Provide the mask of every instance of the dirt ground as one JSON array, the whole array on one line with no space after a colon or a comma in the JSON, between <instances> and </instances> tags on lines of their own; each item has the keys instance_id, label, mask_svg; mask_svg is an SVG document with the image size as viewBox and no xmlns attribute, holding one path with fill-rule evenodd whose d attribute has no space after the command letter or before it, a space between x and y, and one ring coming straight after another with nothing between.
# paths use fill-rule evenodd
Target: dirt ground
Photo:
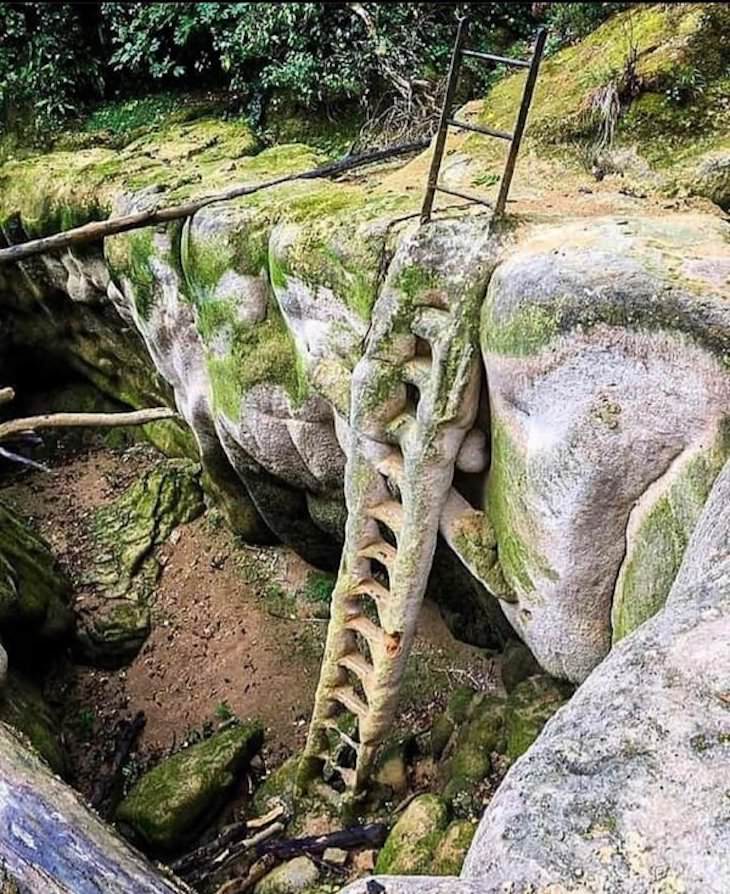
<instances>
[{"instance_id":1,"label":"dirt ground","mask_svg":"<svg viewBox=\"0 0 730 894\"><path fill-rule=\"evenodd\" d=\"M156 552L163 568L154 596L152 633L130 666L113 672L76 664L67 655L57 664L47 695L63 712L63 727L77 786L88 795L112 739L117 721L144 710L147 723L140 742L135 764L139 772L184 742L197 737L233 715L259 718L266 727L264 762L270 771L303 745L316 684L327 621L316 617L298 617L291 596L314 569L285 547L251 547L238 543L211 512L189 524L180 526ZM54 457L51 474L31 471L0 481L0 497L24 512L47 539L76 586L75 599L82 600L91 596L79 583L82 570L91 560L92 543L88 521L95 509L114 499L162 457L149 446L136 446L122 451L96 446L79 453ZM489 690L496 685L493 662L479 650L453 640L435 605L425 604L405 684L399 723L410 730L428 727L428 719L456 686L466 684Z\"/></svg>"}]
</instances>

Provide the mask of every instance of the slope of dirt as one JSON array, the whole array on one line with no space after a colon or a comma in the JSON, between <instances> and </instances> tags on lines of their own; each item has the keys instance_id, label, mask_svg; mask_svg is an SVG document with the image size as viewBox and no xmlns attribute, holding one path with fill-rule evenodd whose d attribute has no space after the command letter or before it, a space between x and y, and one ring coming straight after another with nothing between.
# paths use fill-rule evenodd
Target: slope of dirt
<instances>
[{"instance_id":1,"label":"slope of dirt","mask_svg":"<svg viewBox=\"0 0 730 894\"><path fill-rule=\"evenodd\" d=\"M156 552L163 569L154 597L152 633L130 666L113 672L76 664L69 653L58 662L46 694L61 710L76 785L88 795L113 739L116 722L142 710L148 719L131 771L132 777L169 751L200 736L233 715L260 718L266 727L265 762L270 770L303 745L316 684L326 628L326 603L301 600L309 581L325 577L285 547L255 548L236 542L213 511L189 524L180 526ZM52 475L31 471L0 482L0 498L17 506L46 537L75 584L77 602L91 597L81 582L82 571L91 560L95 544L88 525L94 510L115 498L162 457L148 445L114 451L99 444L83 452L55 456ZM410 730L428 727L428 719L455 686L466 684L489 690L495 685L491 659L481 651L454 641L435 606L426 605L405 683L400 723Z\"/></svg>"}]
</instances>

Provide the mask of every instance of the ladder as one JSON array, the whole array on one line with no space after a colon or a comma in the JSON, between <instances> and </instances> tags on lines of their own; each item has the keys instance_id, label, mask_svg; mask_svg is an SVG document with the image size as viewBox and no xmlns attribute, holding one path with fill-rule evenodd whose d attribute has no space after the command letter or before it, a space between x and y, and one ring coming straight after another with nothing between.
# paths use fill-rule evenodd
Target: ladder
<instances>
[{"instance_id":1,"label":"ladder","mask_svg":"<svg viewBox=\"0 0 730 894\"><path fill-rule=\"evenodd\" d=\"M464 45L468 34L469 20L465 17L460 19L451 59L445 95L434 146L434 150L420 219L422 225L430 222L436 191L494 208L495 218L503 215L527 119L547 36L547 28L540 28L537 33L531 58L527 61L466 49ZM464 57L520 68L528 69L521 102L514 130L512 133L458 120L452 114L459 74ZM494 205L478 197L440 186L438 180L446 143L448 126L508 141L509 150L501 180L497 199Z\"/></svg>"}]
</instances>

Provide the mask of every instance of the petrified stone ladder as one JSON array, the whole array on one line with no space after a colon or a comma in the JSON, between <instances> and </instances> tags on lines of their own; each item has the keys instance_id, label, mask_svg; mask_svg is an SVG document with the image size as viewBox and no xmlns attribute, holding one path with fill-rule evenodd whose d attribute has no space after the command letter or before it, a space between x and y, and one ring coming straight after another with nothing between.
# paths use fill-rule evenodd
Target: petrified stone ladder
<instances>
[{"instance_id":1,"label":"petrified stone ladder","mask_svg":"<svg viewBox=\"0 0 730 894\"><path fill-rule=\"evenodd\" d=\"M442 511L450 491L456 455L477 411L480 372L475 345L465 333L469 318L457 297L451 303L445 293L427 289L418 301L427 302L432 295L435 304L415 303L391 284L379 300L368 346L353 375L349 424L342 439L347 448L346 485L348 520L340 573L332 598L331 618L312 720L300 774L302 785L316 777L356 792L365 788L378 747L391 730L401 684L431 566Z\"/></svg>"}]
</instances>

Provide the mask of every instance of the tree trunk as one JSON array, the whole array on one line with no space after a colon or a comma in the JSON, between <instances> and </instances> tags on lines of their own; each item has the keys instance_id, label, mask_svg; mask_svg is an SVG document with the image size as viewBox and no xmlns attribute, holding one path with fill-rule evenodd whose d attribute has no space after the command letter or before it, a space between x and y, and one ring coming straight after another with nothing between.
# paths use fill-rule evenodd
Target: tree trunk
<instances>
[{"instance_id":1,"label":"tree trunk","mask_svg":"<svg viewBox=\"0 0 730 894\"><path fill-rule=\"evenodd\" d=\"M45 764L27 748L19 736L9 727L0 722L0 866L22 894L99 894L112 891L116 894L189 894L190 888L171 876L167 877L126 843L82 803L78 795L51 772Z\"/></svg>"}]
</instances>

